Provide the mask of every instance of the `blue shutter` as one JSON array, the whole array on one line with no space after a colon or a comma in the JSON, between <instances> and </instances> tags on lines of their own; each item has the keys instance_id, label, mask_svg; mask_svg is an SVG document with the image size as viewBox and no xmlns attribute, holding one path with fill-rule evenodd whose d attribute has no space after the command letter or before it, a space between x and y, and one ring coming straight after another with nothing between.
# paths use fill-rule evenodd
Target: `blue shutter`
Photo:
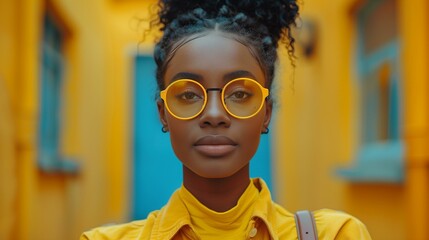
<instances>
[{"instance_id":1,"label":"blue shutter","mask_svg":"<svg viewBox=\"0 0 429 240\"><path fill-rule=\"evenodd\" d=\"M360 81L361 115L361 145L353 164L350 168L339 169L338 173L343 177L351 181L362 182L402 182L404 178L403 168L404 156L404 145L400 135L401 129L401 100L399 52L400 42L396 34L396 0L371 0L358 12L357 19L358 36L357 67ZM379 28L375 27L375 17L379 21L385 21L385 17L389 23L384 26L378 25ZM382 72L387 69L386 74Z\"/></svg>"},{"instance_id":2,"label":"blue shutter","mask_svg":"<svg viewBox=\"0 0 429 240\"><path fill-rule=\"evenodd\" d=\"M74 162L62 160L59 151L61 136L61 116L62 90L64 66L64 58L62 52L63 37L59 27L55 23L54 19L47 13L44 18L43 27L43 35L41 49L41 72L39 129L39 148L38 161L40 169L46 172L76 172L77 166Z\"/></svg>"}]
</instances>

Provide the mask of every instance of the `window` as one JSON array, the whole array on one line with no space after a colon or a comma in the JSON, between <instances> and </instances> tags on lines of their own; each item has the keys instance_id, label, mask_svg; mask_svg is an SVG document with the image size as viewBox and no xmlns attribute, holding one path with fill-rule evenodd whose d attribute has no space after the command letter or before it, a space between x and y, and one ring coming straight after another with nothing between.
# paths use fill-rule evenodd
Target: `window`
<instances>
[{"instance_id":1,"label":"window","mask_svg":"<svg viewBox=\"0 0 429 240\"><path fill-rule=\"evenodd\" d=\"M350 169L340 169L340 175L353 181L380 182L401 182L403 178L403 167L404 149L401 137L400 73L399 54L400 42L398 36L396 0L370 0L358 12L356 17L358 36L357 58L360 90L361 122L360 130L361 146L356 157L355 165Z\"/></svg>"},{"instance_id":2,"label":"window","mask_svg":"<svg viewBox=\"0 0 429 240\"><path fill-rule=\"evenodd\" d=\"M55 20L48 12L44 17L43 26L43 32L41 48L41 72L39 129L39 147L38 162L40 169L46 172L73 172L77 170L77 165L73 162L62 159L60 154L61 130L61 114L62 92L64 65L64 57L62 52L62 48L64 37Z\"/></svg>"}]
</instances>

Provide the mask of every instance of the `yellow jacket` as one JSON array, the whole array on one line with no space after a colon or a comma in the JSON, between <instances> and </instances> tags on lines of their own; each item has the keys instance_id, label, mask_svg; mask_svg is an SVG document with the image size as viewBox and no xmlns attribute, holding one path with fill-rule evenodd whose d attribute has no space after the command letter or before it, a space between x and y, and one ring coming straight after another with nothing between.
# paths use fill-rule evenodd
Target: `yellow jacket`
<instances>
[{"instance_id":1,"label":"yellow jacket","mask_svg":"<svg viewBox=\"0 0 429 240\"><path fill-rule=\"evenodd\" d=\"M206 208L193 197L183 186L173 194L168 203L160 210L155 211L149 214L147 219L114 226L100 227L84 233L80 240L89 239L103 240L112 239L135 240L139 239L162 240L175 240L184 239L188 240L205 239L267 239L294 240L298 239L296 229L294 215L273 202L269 190L262 179L253 179L250 185L240 199L236 207L224 213L217 213ZM347 214L331 210L324 209L313 212L317 227L319 240L344 239L371 239L366 227L357 219ZM201 231L201 226L215 226L215 228L208 228L209 233L207 236L207 228L204 235Z\"/></svg>"}]
</instances>

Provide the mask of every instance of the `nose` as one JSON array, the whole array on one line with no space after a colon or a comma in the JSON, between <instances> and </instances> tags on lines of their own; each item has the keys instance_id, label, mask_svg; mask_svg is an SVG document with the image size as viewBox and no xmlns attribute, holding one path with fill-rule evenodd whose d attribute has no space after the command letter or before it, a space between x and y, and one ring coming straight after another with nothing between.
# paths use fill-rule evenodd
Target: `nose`
<instances>
[{"instance_id":1,"label":"nose","mask_svg":"<svg viewBox=\"0 0 429 240\"><path fill-rule=\"evenodd\" d=\"M230 127L231 120L229 115L224 108L221 99L221 92L216 90L214 91L207 91L207 102L205 108L201 114L200 121L200 127L219 127L221 126L226 127Z\"/></svg>"}]
</instances>

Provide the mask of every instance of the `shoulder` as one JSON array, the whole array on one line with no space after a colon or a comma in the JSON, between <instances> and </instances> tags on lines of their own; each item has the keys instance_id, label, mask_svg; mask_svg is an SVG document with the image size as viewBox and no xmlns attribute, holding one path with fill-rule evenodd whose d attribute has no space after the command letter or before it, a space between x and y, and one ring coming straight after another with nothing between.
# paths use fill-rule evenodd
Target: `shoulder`
<instances>
[{"instance_id":1,"label":"shoulder","mask_svg":"<svg viewBox=\"0 0 429 240\"><path fill-rule=\"evenodd\" d=\"M80 240L99 240L120 239L134 239L138 236L142 234L143 230L144 232L146 228L151 228L153 224L155 217L156 219L157 212L154 212L149 215L147 219L143 220L139 220L121 224L108 225L95 228L91 230L85 232L81 235Z\"/></svg>"},{"instance_id":2,"label":"shoulder","mask_svg":"<svg viewBox=\"0 0 429 240\"><path fill-rule=\"evenodd\" d=\"M322 209L313 212L317 227L319 238L324 239L371 239L366 227L360 220L353 216L344 212L327 209Z\"/></svg>"},{"instance_id":3,"label":"shoulder","mask_svg":"<svg viewBox=\"0 0 429 240\"><path fill-rule=\"evenodd\" d=\"M121 239L127 237L137 236L139 231L145 226L147 220L140 220L122 224L113 225L98 227L89 231L83 233L80 239L82 240L91 239L103 240L112 239Z\"/></svg>"}]
</instances>

